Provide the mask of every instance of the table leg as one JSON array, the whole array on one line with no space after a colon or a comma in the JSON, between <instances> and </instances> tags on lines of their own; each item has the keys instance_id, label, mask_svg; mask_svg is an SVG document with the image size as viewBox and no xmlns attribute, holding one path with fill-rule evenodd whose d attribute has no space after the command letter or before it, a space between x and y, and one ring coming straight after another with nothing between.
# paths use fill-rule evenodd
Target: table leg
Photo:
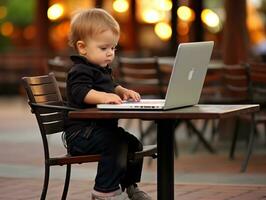
<instances>
[{"instance_id":1,"label":"table leg","mask_svg":"<svg viewBox=\"0 0 266 200\"><path fill-rule=\"evenodd\" d=\"M174 148L173 150L174 144L174 126L175 120L160 120L158 121L157 122L157 150L158 154L157 163L157 190L158 194L157 199L160 200L174 200Z\"/></svg>"},{"instance_id":2,"label":"table leg","mask_svg":"<svg viewBox=\"0 0 266 200\"><path fill-rule=\"evenodd\" d=\"M245 172L246 171L249 160L252 153L254 141L255 135L255 127L256 129L255 121L255 117L253 112L251 115L251 125L248 146L246 154L243 162L241 168L241 172Z\"/></svg>"}]
</instances>

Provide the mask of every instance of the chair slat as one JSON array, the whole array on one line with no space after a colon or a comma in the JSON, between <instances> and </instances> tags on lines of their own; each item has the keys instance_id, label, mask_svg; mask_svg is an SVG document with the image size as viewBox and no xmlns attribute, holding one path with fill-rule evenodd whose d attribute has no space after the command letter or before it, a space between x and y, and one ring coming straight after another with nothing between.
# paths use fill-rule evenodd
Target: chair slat
<instances>
[{"instance_id":1,"label":"chair slat","mask_svg":"<svg viewBox=\"0 0 266 200\"><path fill-rule=\"evenodd\" d=\"M40 76L36 77L28 77L27 81L29 85L37 85L48 84L52 82L52 81L49 77L45 76Z\"/></svg>"},{"instance_id":2,"label":"chair slat","mask_svg":"<svg viewBox=\"0 0 266 200\"><path fill-rule=\"evenodd\" d=\"M35 96L36 103L40 103L53 102L58 101L58 97L57 94L53 93L55 94L49 94L45 95L47 94L43 95Z\"/></svg>"},{"instance_id":3,"label":"chair slat","mask_svg":"<svg viewBox=\"0 0 266 200\"><path fill-rule=\"evenodd\" d=\"M125 79L131 79L132 81L135 80L140 80L144 79L145 80L154 79L158 80L158 75L154 74L141 74L143 73L139 74L135 73L129 73L131 74L126 74L122 77Z\"/></svg>"},{"instance_id":4,"label":"chair slat","mask_svg":"<svg viewBox=\"0 0 266 200\"><path fill-rule=\"evenodd\" d=\"M256 84L257 83L266 84L266 71L264 75L263 72L259 73L252 73L252 70L250 76L252 83Z\"/></svg>"},{"instance_id":5,"label":"chair slat","mask_svg":"<svg viewBox=\"0 0 266 200\"><path fill-rule=\"evenodd\" d=\"M265 106L266 100L266 63L259 63L251 62L250 64L249 62L250 69L249 67L251 86L252 86L253 100L256 103L263 103Z\"/></svg>"},{"instance_id":6,"label":"chair slat","mask_svg":"<svg viewBox=\"0 0 266 200\"><path fill-rule=\"evenodd\" d=\"M147 95L162 98L163 89L161 83L160 75L159 66L157 58L152 57L148 58L132 58L120 57L119 60L118 70L119 76L119 80L121 84L130 89L132 89L138 92L143 96L143 95Z\"/></svg>"},{"instance_id":7,"label":"chair slat","mask_svg":"<svg viewBox=\"0 0 266 200\"><path fill-rule=\"evenodd\" d=\"M249 79L247 66L243 65L228 65L223 68L223 70L222 79L225 86L225 91L223 91L223 95L225 95L228 99L228 97L232 98L230 103L239 102L245 103L250 102L251 99L248 79Z\"/></svg>"},{"instance_id":8,"label":"chair slat","mask_svg":"<svg viewBox=\"0 0 266 200\"><path fill-rule=\"evenodd\" d=\"M240 78L242 79L238 79L230 78L227 76L226 75L226 80L224 81L226 85L230 85L234 87L239 87L240 89L243 88L247 89L248 84L248 80L246 78L244 79Z\"/></svg>"},{"instance_id":9,"label":"chair slat","mask_svg":"<svg viewBox=\"0 0 266 200\"><path fill-rule=\"evenodd\" d=\"M37 95L53 94L57 93L56 92L55 87L54 89L54 85L49 83L50 84L36 85L32 85L31 88L32 92L34 96Z\"/></svg>"},{"instance_id":10,"label":"chair slat","mask_svg":"<svg viewBox=\"0 0 266 200\"><path fill-rule=\"evenodd\" d=\"M47 113L46 115L41 115L41 118L44 123L57 121L62 120L64 120L64 114L63 116L62 112L55 112L51 113Z\"/></svg>"},{"instance_id":11,"label":"chair slat","mask_svg":"<svg viewBox=\"0 0 266 200\"><path fill-rule=\"evenodd\" d=\"M63 129L64 126L64 122L62 121L57 121L53 123L44 124L44 122L42 125L45 131L45 134L48 135L61 132L65 129Z\"/></svg>"}]
</instances>

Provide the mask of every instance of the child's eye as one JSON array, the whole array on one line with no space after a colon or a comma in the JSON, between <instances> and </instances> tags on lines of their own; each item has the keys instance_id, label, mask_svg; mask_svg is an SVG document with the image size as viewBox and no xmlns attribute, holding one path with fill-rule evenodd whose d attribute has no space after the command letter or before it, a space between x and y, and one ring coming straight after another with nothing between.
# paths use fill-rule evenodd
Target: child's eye
<instances>
[{"instance_id":1,"label":"child's eye","mask_svg":"<svg viewBox=\"0 0 266 200\"><path fill-rule=\"evenodd\" d=\"M106 50L108 48L104 47L100 47L101 50Z\"/></svg>"}]
</instances>

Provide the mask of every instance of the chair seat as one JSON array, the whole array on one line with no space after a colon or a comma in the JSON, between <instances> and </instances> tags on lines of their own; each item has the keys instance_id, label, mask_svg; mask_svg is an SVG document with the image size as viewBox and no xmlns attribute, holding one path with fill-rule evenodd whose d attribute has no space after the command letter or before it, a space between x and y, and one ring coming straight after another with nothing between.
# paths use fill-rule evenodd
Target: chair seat
<instances>
[{"instance_id":1,"label":"chair seat","mask_svg":"<svg viewBox=\"0 0 266 200\"><path fill-rule=\"evenodd\" d=\"M101 156L100 154L88 155L76 156L72 156L68 154L65 155L61 157L57 157L51 158L49 160L49 165L59 165L74 164L80 164L90 162L96 162L100 160Z\"/></svg>"},{"instance_id":2,"label":"chair seat","mask_svg":"<svg viewBox=\"0 0 266 200\"><path fill-rule=\"evenodd\" d=\"M49 160L49 165L58 165L75 164L80 164L90 162L96 162L100 160L101 159L101 155L99 154L88 155L76 156L72 156L69 154L66 155L61 157L57 157L51 158ZM145 146L144 146L142 151L137 152L129 159L140 159L146 156L150 156L156 159L157 147L156 145L147 145Z\"/></svg>"}]
</instances>

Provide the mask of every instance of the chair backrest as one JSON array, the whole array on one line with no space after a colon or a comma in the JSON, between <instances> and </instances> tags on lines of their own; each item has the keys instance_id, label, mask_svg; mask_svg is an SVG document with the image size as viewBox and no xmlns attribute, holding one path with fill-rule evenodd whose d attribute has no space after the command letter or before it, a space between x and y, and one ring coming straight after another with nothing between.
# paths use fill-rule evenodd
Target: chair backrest
<instances>
[{"instance_id":1,"label":"chair backrest","mask_svg":"<svg viewBox=\"0 0 266 200\"><path fill-rule=\"evenodd\" d=\"M55 76L57 83L61 93L63 100L66 100L66 81L68 72L71 66L70 61L63 59L59 57L54 57L56 58L50 59L48 61L48 70L49 72L53 72Z\"/></svg>"},{"instance_id":2,"label":"chair backrest","mask_svg":"<svg viewBox=\"0 0 266 200\"><path fill-rule=\"evenodd\" d=\"M159 76L162 88L163 97L165 97L167 90L168 86L172 71L173 67L173 65L169 63L169 64L164 63L160 63L159 68L159 70L160 76Z\"/></svg>"},{"instance_id":3,"label":"chair backrest","mask_svg":"<svg viewBox=\"0 0 266 200\"><path fill-rule=\"evenodd\" d=\"M47 135L58 133L62 133L64 126L64 111L61 110L51 109L43 107L35 106L35 104L50 105L63 105L63 101L54 75L55 74L51 73L43 76L25 77L22 78L23 85L26 91L31 108L36 117L42 138L43 143L45 152L45 159L49 159L49 148L47 140Z\"/></svg>"},{"instance_id":4,"label":"chair backrest","mask_svg":"<svg viewBox=\"0 0 266 200\"><path fill-rule=\"evenodd\" d=\"M250 103L251 101L251 95L249 77L248 70L248 66L244 64L241 64L237 65L228 65L224 66L223 71L223 82L225 86L226 92L223 94L231 97L231 102L229 103Z\"/></svg>"},{"instance_id":5,"label":"chair backrest","mask_svg":"<svg viewBox=\"0 0 266 200\"><path fill-rule=\"evenodd\" d=\"M266 103L266 63L258 63L252 62L248 64L249 68L250 80L251 83L252 99L254 103L261 103L265 105Z\"/></svg>"},{"instance_id":6,"label":"chair backrest","mask_svg":"<svg viewBox=\"0 0 266 200\"><path fill-rule=\"evenodd\" d=\"M143 58L135 58L119 57L118 60L118 74L117 72L118 77L117 77L119 82L124 86L130 89L132 89L138 92L145 98L145 96L157 97L163 97L162 89L162 85L160 79L159 67L158 60L156 57Z\"/></svg>"},{"instance_id":7,"label":"chair backrest","mask_svg":"<svg viewBox=\"0 0 266 200\"><path fill-rule=\"evenodd\" d=\"M207 72L202 90L200 99L200 103L219 103L223 101L222 97L224 92L224 87L222 79L223 69L222 67L218 68L209 68Z\"/></svg>"}]
</instances>

